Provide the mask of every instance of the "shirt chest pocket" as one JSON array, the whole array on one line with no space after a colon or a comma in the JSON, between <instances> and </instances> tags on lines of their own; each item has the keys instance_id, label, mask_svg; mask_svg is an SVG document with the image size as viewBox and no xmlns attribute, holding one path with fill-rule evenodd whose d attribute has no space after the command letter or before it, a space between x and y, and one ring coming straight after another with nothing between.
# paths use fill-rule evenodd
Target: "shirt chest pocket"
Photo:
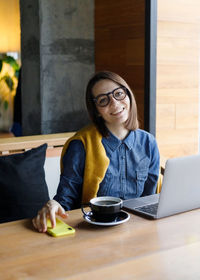
<instances>
[{"instance_id":1,"label":"shirt chest pocket","mask_svg":"<svg viewBox=\"0 0 200 280\"><path fill-rule=\"evenodd\" d=\"M145 158L140 161L136 170L136 174L137 188L137 193L139 197L143 192L144 188L144 185L148 177L149 167L149 159L147 158Z\"/></svg>"}]
</instances>

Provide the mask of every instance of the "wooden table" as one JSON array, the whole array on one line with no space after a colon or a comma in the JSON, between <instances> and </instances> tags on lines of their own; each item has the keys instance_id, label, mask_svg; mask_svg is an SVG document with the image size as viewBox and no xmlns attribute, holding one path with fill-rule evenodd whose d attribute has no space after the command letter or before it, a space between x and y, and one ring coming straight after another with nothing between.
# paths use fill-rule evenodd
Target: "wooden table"
<instances>
[{"instance_id":1,"label":"wooden table","mask_svg":"<svg viewBox=\"0 0 200 280\"><path fill-rule=\"evenodd\" d=\"M48 235L36 232L33 228L30 220L24 220L2 224L0 226L0 279L21 279L54 279L80 280L91 279L99 280L105 279L112 280L123 279L128 280L139 279L150 279L154 280L159 279L182 279L200 279L200 210L195 210L155 221L145 219L132 214L129 221L121 225L110 227L100 227L89 224L84 221L80 210L74 210L69 213L68 223L76 229L75 235L65 237L55 238Z\"/></svg>"},{"instance_id":2,"label":"wooden table","mask_svg":"<svg viewBox=\"0 0 200 280\"><path fill-rule=\"evenodd\" d=\"M14 137L13 133L9 132L1 132L0 130L0 139L3 138L7 138Z\"/></svg>"}]
</instances>

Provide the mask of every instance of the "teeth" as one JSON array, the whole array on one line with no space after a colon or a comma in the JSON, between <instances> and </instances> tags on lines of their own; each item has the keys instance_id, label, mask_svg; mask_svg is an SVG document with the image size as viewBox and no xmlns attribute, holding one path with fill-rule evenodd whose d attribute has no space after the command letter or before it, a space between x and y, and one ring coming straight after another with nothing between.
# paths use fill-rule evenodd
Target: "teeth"
<instances>
[{"instance_id":1,"label":"teeth","mask_svg":"<svg viewBox=\"0 0 200 280\"><path fill-rule=\"evenodd\" d=\"M125 109L123 107L123 109L117 112L112 113L112 115L116 115L120 113Z\"/></svg>"},{"instance_id":2,"label":"teeth","mask_svg":"<svg viewBox=\"0 0 200 280\"><path fill-rule=\"evenodd\" d=\"M116 112L112 114L117 114L121 112Z\"/></svg>"}]
</instances>

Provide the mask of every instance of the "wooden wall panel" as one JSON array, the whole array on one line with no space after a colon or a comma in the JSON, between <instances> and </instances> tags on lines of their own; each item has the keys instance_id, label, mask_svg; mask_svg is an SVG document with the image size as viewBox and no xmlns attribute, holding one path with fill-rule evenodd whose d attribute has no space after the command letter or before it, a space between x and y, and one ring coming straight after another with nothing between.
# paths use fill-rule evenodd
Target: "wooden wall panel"
<instances>
[{"instance_id":1,"label":"wooden wall panel","mask_svg":"<svg viewBox=\"0 0 200 280\"><path fill-rule=\"evenodd\" d=\"M145 41L145 0L119 0L115 1L109 0L95 0L95 61L96 71L103 70L109 70L120 74L128 83L134 92L138 106L139 117L142 128L144 125L144 57L145 49L144 45Z\"/></svg>"},{"instance_id":2,"label":"wooden wall panel","mask_svg":"<svg viewBox=\"0 0 200 280\"><path fill-rule=\"evenodd\" d=\"M199 137L198 129L199 123L199 86L200 46L200 0L158 0L158 19L157 42L157 100L156 135L161 154L167 158L192 154L198 153Z\"/></svg>"}]
</instances>

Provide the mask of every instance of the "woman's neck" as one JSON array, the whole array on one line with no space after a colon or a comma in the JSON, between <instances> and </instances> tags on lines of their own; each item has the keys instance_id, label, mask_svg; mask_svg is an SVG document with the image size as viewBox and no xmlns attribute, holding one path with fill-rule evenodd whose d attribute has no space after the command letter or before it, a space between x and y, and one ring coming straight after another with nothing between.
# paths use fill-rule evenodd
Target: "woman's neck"
<instances>
[{"instance_id":1,"label":"woman's neck","mask_svg":"<svg viewBox=\"0 0 200 280\"><path fill-rule=\"evenodd\" d=\"M123 126L113 126L112 124L112 126L108 124L106 124L106 126L110 132L114 135L119 139L121 140L125 139L129 132L129 130Z\"/></svg>"}]
</instances>

